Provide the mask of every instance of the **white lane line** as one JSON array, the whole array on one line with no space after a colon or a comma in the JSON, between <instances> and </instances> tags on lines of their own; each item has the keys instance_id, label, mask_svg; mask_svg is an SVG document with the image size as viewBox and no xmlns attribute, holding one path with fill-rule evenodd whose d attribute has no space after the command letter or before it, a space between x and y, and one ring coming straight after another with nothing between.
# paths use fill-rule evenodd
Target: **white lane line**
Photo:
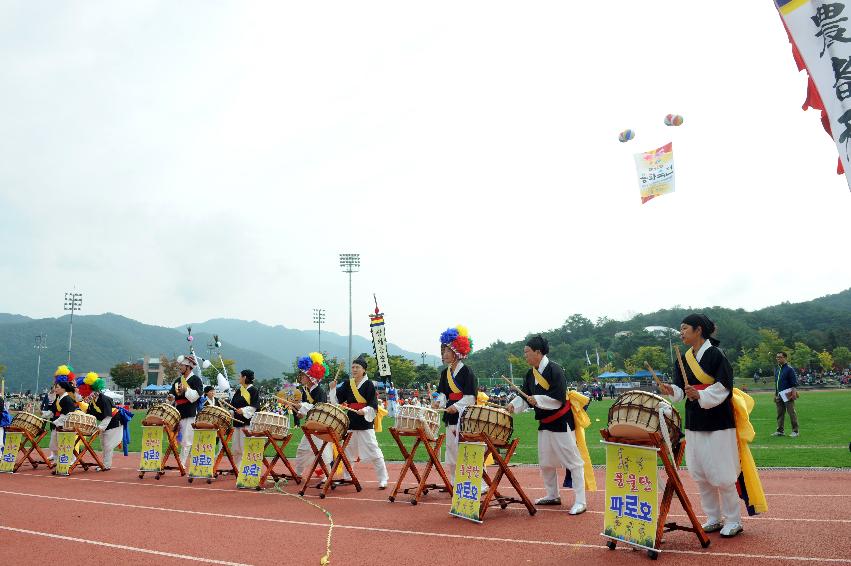
<instances>
[{"instance_id":1,"label":"white lane line","mask_svg":"<svg viewBox=\"0 0 851 566\"><path fill-rule=\"evenodd\" d=\"M243 563L237 563L187 555L134 547L129 546L67 536L52 533L36 531L0 525L0 530L8 531L50 538L117 549L172 558L201 562L208 564L216 564L230 566L251 566Z\"/></svg>"},{"instance_id":2,"label":"white lane line","mask_svg":"<svg viewBox=\"0 0 851 566\"><path fill-rule=\"evenodd\" d=\"M164 488L193 490L197 493L199 489L190 486L170 485L159 483L152 483L130 482L118 480L108 480L68 476L57 476L29 473L19 473L15 475L28 475L44 479L86 481L135 486L144 486ZM844 523L851 524L851 519L825 519L803 518L756 516L747 517L747 521L766 521L785 522L789 521L817 523ZM207 491L213 491L231 494L241 494L245 493L259 495L274 495L275 492L268 491L240 490L233 488L223 488L203 487ZM357 496L357 498L329 495L324 499L359 501L385 504L390 502L386 499L376 499ZM418 505L432 505L450 507L451 503L447 502L427 501L419 500ZM560 509L538 508L537 512L561 513L566 514L569 509ZM410 500L404 494L398 497L394 504L410 504ZM679 514L669 513L668 517L677 518L688 518L686 514ZM586 513L602 515L604 512L589 509ZM319 498L316 494L306 493L305 498ZM520 508L509 508L512 511ZM603 494L599 491L595 493Z\"/></svg>"},{"instance_id":3,"label":"white lane line","mask_svg":"<svg viewBox=\"0 0 851 566\"><path fill-rule=\"evenodd\" d=\"M99 501L4 491L0 491L4 494L69 502L147 510L221 518L328 528L328 524L312 522L208 512ZM434 532L359 526L354 525L334 524L335 528L402 535L421 536L491 542L514 543L560 547L600 549L605 547L601 545L540 540L464 535ZM781 556L738 553L718 553L711 551L672 550L662 552L708 557L714 556L794 561L802 561L826 563L851 563L851 559L792 556Z\"/></svg>"}]
</instances>

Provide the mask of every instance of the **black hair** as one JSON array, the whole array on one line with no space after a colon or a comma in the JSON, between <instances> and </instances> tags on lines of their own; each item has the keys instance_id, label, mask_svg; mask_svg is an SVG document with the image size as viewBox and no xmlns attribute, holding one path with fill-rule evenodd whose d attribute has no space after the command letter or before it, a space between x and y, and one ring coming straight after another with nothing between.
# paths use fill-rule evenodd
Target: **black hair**
<instances>
[{"instance_id":1,"label":"black hair","mask_svg":"<svg viewBox=\"0 0 851 566\"><path fill-rule=\"evenodd\" d=\"M367 368L367 362L364 358L363 356L360 356L351 363L353 364L357 364L361 366L366 372Z\"/></svg>"},{"instance_id":2,"label":"black hair","mask_svg":"<svg viewBox=\"0 0 851 566\"><path fill-rule=\"evenodd\" d=\"M215 389L212 385L208 385L204 388L203 392L205 395L210 391L214 390Z\"/></svg>"},{"instance_id":3,"label":"black hair","mask_svg":"<svg viewBox=\"0 0 851 566\"><path fill-rule=\"evenodd\" d=\"M543 355L547 355L549 352L549 345L547 340L540 335L536 335L527 340L526 345L532 350L541 352Z\"/></svg>"},{"instance_id":4,"label":"black hair","mask_svg":"<svg viewBox=\"0 0 851 566\"><path fill-rule=\"evenodd\" d=\"M58 385L67 392L70 393L74 391L75 389L74 384L68 381L61 381L63 382L58 382Z\"/></svg>"},{"instance_id":5,"label":"black hair","mask_svg":"<svg viewBox=\"0 0 851 566\"><path fill-rule=\"evenodd\" d=\"M788 357L787 353L783 351L780 351L776 353L784 357L784 358L788 358Z\"/></svg>"},{"instance_id":6,"label":"black hair","mask_svg":"<svg viewBox=\"0 0 851 566\"><path fill-rule=\"evenodd\" d=\"M716 326L714 322L709 319L706 315L702 314L692 313L684 318L681 322L695 328L700 327L702 337L710 341L713 346L719 346L720 341L711 336L716 332Z\"/></svg>"},{"instance_id":7,"label":"black hair","mask_svg":"<svg viewBox=\"0 0 851 566\"><path fill-rule=\"evenodd\" d=\"M249 384L253 383L254 379L254 372L249 369L245 369L240 372L240 373L245 379L246 383L250 383Z\"/></svg>"}]
</instances>

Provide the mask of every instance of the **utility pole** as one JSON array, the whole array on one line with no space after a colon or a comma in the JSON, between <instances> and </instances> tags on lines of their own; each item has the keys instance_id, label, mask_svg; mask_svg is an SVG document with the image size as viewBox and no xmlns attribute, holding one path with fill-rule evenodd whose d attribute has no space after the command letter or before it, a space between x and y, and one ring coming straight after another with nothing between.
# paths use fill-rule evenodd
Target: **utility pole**
<instances>
[{"instance_id":1,"label":"utility pole","mask_svg":"<svg viewBox=\"0 0 851 566\"><path fill-rule=\"evenodd\" d=\"M360 262L359 254L355 253L339 254L340 264L343 271L349 275L349 325L347 358L345 367L350 367L352 360L352 272L359 272Z\"/></svg>"},{"instance_id":2,"label":"utility pole","mask_svg":"<svg viewBox=\"0 0 851 566\"><path fill-rule=\"evenodd\" d=\"M313 308L313 322L318 325L318 343L317 352L321 352L321 326L325 321L326 312L325 309L319 308Z\"/></svg>"},{"instance_id":3,"label":"utility pole","mask_svg":"<svg viewBox=\"0 0 851 566\"><path fill-rule=\"evenodd\" d=\"M82 301L82 293L73 292L73 291L71 292L66 292L65 297L64 310L71 312L69 327L68 359L68 364L71 364L72 341L73 327L73 320L74 312L81 309Z\"/></svg>"},{"instance_id":4,"label":"utility pole","mask_svg":"<svg viewBox=\"0 0 851 566\"><path fill-rule=\"evenodd\" d=\"M37 374L35 391L36 395L39 395L40 364L42 351L46 349L47 346L46 341L46 333L41 332L43 333L35 336L35 341L34 348L37 352Z\"/></svg>"}]
</instances>

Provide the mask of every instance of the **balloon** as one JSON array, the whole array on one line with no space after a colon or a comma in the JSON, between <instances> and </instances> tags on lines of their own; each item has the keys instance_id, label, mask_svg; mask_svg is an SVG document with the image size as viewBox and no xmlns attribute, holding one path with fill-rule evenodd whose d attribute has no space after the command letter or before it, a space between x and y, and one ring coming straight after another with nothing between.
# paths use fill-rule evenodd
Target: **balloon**
<instances>
[{"instance_id":1,"label":"balloon","mask_svg":"<svg viewBox=\"0 0 851 566\"><path fill-rule=\"evenodd\" d=\"M665 116L664 122L666 126L679 126L683 124L684 118L680 115L673 114L669 114Z\"/></svg>"},{"instance_id":2,"label":"balloon","mask_svg":"<svg viewBox=\"0 0 851 566\"><path fill-rule=\"evenodd\" d=\"M618 137L619 141L622 143L632 140L635 136L634 130L628 129L621 132Z\"/></svg>"},{"instance_id":3,"label":"balloon","mask_svg":"<svg viewBox=\"0 0 851 566\"><path fill-rule=\"evenodd\" d=\"M213 364L211 364L210 360L204 360L202 363L202 368L205 369L209 368Z\"/></svg>"}]
</instances>

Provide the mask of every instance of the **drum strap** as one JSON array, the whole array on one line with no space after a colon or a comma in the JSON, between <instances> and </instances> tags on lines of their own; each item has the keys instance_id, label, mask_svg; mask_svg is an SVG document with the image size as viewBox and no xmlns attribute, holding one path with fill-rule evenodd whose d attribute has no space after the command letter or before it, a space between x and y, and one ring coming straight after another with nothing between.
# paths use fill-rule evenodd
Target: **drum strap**
<instances>
[{"instance_id":1,"label":"drum strap","mask_svg":"<svg viewBox=\"0 0 851 566\"><path fill-rule=\"evenodd\" d=\"M533 375L535 380L537 384L543 388L543 389L548 391L550 387L549 383L536 368L532 368Z\"/></svg>"},{"instance_id":2,"label":"drum strap","mask_svg":"<svg viewBox=\"0 0 851 566\"><path fill-rule=\"evenodd\" d=\"M367 405L367 401L361 394L353 377L350 377L349 384L357 404ZM364 407L358 407L359 409Z\"/></svg>"}]
</instances>

